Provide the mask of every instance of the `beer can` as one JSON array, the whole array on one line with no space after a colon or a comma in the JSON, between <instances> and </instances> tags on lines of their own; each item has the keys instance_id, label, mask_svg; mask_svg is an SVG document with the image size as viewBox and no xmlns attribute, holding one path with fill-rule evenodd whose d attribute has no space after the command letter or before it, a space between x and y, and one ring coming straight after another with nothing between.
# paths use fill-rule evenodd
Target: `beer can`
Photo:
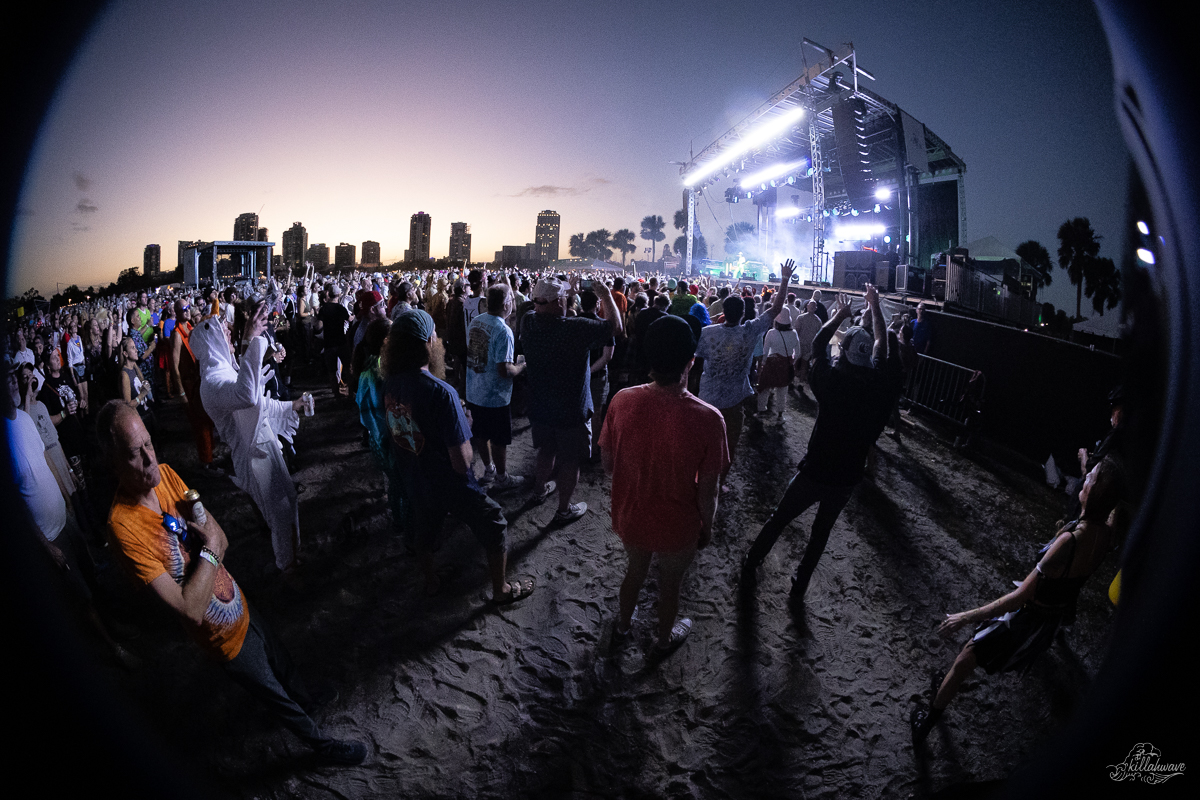
<instances>
[{"instance_id":1,"label":"beer can","mask_svg":"<svg viewBox=\"0 0 1200 800\"><path fill-rule=\"evenodd\" d=\"M199 525L205 525L207 521L207 516L204 508L200 500L200 496L197 490L191 489L186 492L184 496L185 503L189 503L192 520Z\"/></svg>"},{"instance_id":2,"label":"beer can","mask_svg":"<svg viewBox=\"0 0 1200 800\"><path fill-rule=\"evenodd\" d=\"M313 397L310 392L304 392L302 398L304 405L304 414L309 417L313 416L315 412L315 402Z\"/></svg>"}]
</instances>

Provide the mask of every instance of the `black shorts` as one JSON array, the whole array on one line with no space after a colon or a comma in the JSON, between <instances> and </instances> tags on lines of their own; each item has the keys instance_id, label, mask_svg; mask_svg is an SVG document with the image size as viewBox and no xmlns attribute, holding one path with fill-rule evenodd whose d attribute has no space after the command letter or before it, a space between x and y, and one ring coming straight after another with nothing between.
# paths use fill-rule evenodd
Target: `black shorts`
<instances>
[{"instance_id":1,"label":"black shorts","mask_svg":"<svg viewBox=\"0 0 1200 800\"><path fill-rule=\"evenodd\" d=\"M486 407L478 406L468 402L467 408L471 415L472 423L472 439L486 440L496 445L506 446L512 443L512 432L510 406L496 407Z\"/></svg>"}]
</instances>

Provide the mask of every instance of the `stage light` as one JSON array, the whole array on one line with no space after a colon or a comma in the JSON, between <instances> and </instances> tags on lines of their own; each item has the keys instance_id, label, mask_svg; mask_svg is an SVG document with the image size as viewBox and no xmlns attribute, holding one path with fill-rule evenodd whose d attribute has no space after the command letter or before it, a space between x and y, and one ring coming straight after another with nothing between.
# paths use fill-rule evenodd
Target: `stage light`
<instances>
[{"instance_id":1,"label":"stage light","mask_svg":"<svg viewBox=\"0 0 1200 800\"><path fill-rule=\"evenodd\" d=\"M863 241L885 232L885 226L881 224L876 224L865 223L861 224L847 224L839 225L836 232L836 236L839 240L846 241Z\"/></svg>"},{"instance_id":2,"label":"stage light","mask_svg":"<svg viewBox=\"0 0 1200 800\"><path fill-rule=\"evenodd\" d=\"M891 243L891 239L890 235L888 235L884 237L884 242L888 244L889 244Z\"/></svg>"},{"instance_id":3,"label":"stage light","mask_svg":"<svg viewBox=\"0 0 1200 800\"><path fill-rule=\"evenodd\" d=\"M1139 231L1144 235L1149 235L1150 231L1148 226L1146 222L1139 220L1136 224Z\"/></svg>"},{"instance_id":4,"label":"stage light","mask_svg":"<svg viewBox=\"0 0 1200 800\"><path fill-rule=\"evenodd\" d=\"M1136 251L1139 260L1149 265L1155 265L1155 258L1154 254L1150 249L1140 248Z\"/></svg>"},{"instance_id":5,"label":"stage light","mask_svg":"<svg viewBox=\"0 0 1200 800\"><path fill-rule=\"evenodd\" d=\"M782 164L775 164L765 168L749 176L743 180L742 185L744 188L757 183L770 180L800 169L807 163L807 159L801 159L796 161Z\"/></svg>"},{"instance_id":6,"label":"stage light","mask_svg":"<svg viewBox=\"0 0 1200 800\"><path fill-rule=\"evenodd\" d=\"M781 219L794 217L799 215L801 211L798 207L792 206L780 207L776 209L776 216Z\"/></svg>"},{"instance_id":7,"label":"stage light","mask_svg":"<svg viewBox=\"0 0 1200 800\"><path fill-rule=\"evenodd\" d=\"M880 186L874 193L875 198L881 201L885 201L891 198L891 190Z\"/></svg>"},{"instance_id":8,"label":"stage light","mask_svg":"<svg viewBox=\"0 0 1200 800\"><path fill-rule=\"evenodd\" d=\"M719 154L707 163L699 167L684 179L684 186L690 186L721 168L730 162L762 144L781 135L797 123L805 111L801 107L784 114L767 120L725 151Z\"/></svg>"},{"instance_id":9,"label":"stage light","mask_svg":"<svg viewBox=\"0 0 1200 800\"><path fill-rule=\"evenodd\" d=\"M876 204L873 209L875 213L880 213L881 209L880 205Z\"/></svg>"},{"instance_id":10,"label":"stage light","mask_svg":"<svg viewBox=\"0 0 1200 800\"><path fill-rule=\"evenodd\" d=\"M858 216L860 212L856 209L852 209L851 212L851 216L856 217Z\"/></svg>"}]
</instances>

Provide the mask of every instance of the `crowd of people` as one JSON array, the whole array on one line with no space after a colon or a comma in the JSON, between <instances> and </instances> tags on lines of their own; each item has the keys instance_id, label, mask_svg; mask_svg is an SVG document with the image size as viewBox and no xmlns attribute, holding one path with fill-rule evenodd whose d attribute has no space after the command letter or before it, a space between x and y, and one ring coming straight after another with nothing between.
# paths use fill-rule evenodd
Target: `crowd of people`
<instances>
[{"instance_id":1,"label":"crowd of people","mask_svg":"<svg viewBox=\"0 0 1200 800\"><path fill-rule=\"evenodd\" d=\"M183 403L201 470L229 478L253 500L270 530L275 569L285 581L304 555L298 486L290 474L296 441L315 401L292 390L292 375L323 375L334 402L356 410L365 446L384 476L392 527L419 563L428 596L445 590L435 555L446 516L462 520L486 552L493 605L515 604L536 591L532 576L510 574L505 512L493 494L523 492L531 503L557 501L552 525L568 526L589 512L574 496L582 465L600 463L611 478L611 523L628 556L613 633L622 642L631 632L640 593L652 562L659 566L655 658L665 658L687 638L693 622L679 615L680 587L697 550L708 545L747 413L788 431L788 392L811 392L817 410L805 457L743 560L739 589L752 594L768 554L791 522L812 505L819 507L792 584L791 602L800 608L838 516L861 480L874 442L895 419L906 378L933 335L923 307L885 320L878 291L867 285L864 297L798 297L788 260L777 284L753 288L722 280L504 270L322 276L211 287L176 287L107 298L31 315L9 330L6 424L18 483L42 542L96 630L124 666L137 667L96 601L93 556L106 550L125 572L174 611L202 648L329 763L354 764L366 758L365 744L331 738L311 718L328 692L307 692L282 646L222 563L228 545L218 509L199 506L180 473L156 459L157 417L165 403ZM1083 583L1121 538L1122 482L1118 454L1109 452L1087 466L1078 520L1065 524L1022 587L991 605L946 617L943 634L980 622L979 630L911 722L915 741L921 742L971 669L1021 669L1048 645ZM533 475L513 474L507 457L516 417L527 417L536 458ZM90 491L101 475L115 484L108 494ZM213 458L217 437L230 448L227 461Z\"/></svg>"}]
</instances>

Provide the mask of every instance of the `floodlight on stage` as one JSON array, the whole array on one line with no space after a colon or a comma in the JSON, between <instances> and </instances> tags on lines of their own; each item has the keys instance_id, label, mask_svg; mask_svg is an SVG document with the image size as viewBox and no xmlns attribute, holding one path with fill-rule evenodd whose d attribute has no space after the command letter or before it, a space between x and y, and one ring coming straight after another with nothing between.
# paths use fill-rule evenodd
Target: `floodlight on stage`
<instances>
[{"instance_id":1,"label":"floodlight on stage","mask_svg":"<svg viewBox=\"0 0 1200 800\"><path fill-rule=\"evenodd\" d=\"M875 198L881 201L887 201L891 196L891 190L885 187L881 187L876 189L874 194Z\"/></svg>"},{"instance_id":2,"label":"floodlight on stage","mask_svg":"<svg viewBox=\"0 0 1200 800\"><path fill-rule=\"evenodd\" d=\"M856 209L852 209L850 214L854 217L858 216L860 212Z\"/></svg>"},{"instance_id":3,"label":"floodlight on stage","mask_svg":"<svg viewBox=\"0 0 1200 800\"><path fill-rule=\"evenodd\" d=\"M772 118L750 132L734 145L694 171L684 179L684 186L692 186L702 179L707 177L735 159L755 148L781 135L795 125L804 113L804 109L796 108L788 113Z\"/></svg>"},{"instance_id":4,"label":"floodlight on stage","mask_svg":"<svg viewBox=\"0 0 1200 800\"><path fill-rule=\"evenodd\" d=\"M776 164L765 168L744 179L740 185L744 188L748 188L755 184L765 182L800 169L807 163L807 159L799 159L801 160L783 164Z\"/></svg>"},{"instance_id":5,"label":"floodlight on stage","mask_svg":"<svg viewBox=\"0 0 1200 800\"><path fill-rule=\"evenodd\" d=\"M866 223L862 224L845 224L838 227L836 233L836 238L843 241L862 241L870 239L885 232L886 228L883 224L875 224Z\"/></svg>"},{"instance_id":6,"label":"floodlight on stage","mask_svg":"<svg viewBox=\"0 0 1200 800\"><path fill-rule=\"evenodd\" d=\"M788 207L779 207L776 211L776 216L781 219L796 217L801 213L801 209L794 206Z\"/></svg>"},{"instance_id":7,"label":"floodlight on stage","mask_svg":"<svg viewBox=\"0 0 1200 800\"><path fill-rule=\"evenodd\" d=\"M1139 260L1149 265L1155 265L1155 258L1154 254L1151 250L1144 248L1140 248L1136 251Z\"/></svg>"},{"instance_id":8,"label":"floodlight on stage","mask_svg":"<svg viewBox=\"0 0 1200 800\"><path fill-rule=\"evenodd\" d=\"M1149 235L1150 231L1148 226L1146 222L1139 220L1136 225L1140 233L1144 235Z\"/></svg>"},{"instance_id":9,"label":"floodlight on stage","mask_svg":"<svg viewBox=\"0 0 1200 800\"><path fill-rule=\"evenodd\" d=\"M889 244L891 243L891 239L890 235L888 235L884 237L884 242L888 244Z\"/></svg>"},{"instance_id":10,"label":"floodlight on stage","mask_svg":"<svg viewBox=\"0 0 1200 800\"><path fill-rule=\"evenodd\" d=\"M873 209L875 213L880 213L881 209L880 205L879 204L875 204L874 209Z\"/></svg>"}]
</instances>

